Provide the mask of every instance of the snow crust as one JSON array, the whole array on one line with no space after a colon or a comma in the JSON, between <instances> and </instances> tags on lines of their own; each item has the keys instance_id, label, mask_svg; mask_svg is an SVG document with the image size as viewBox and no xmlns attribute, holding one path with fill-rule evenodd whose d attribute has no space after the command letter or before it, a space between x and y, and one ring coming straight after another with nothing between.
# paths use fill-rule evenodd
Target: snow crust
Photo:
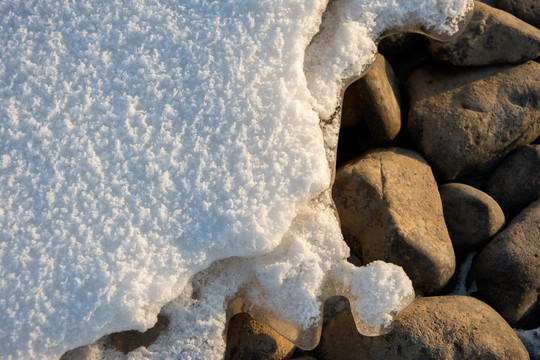
<instances>
[{"instance_id":1,"label":"snow crust","mask_svg":"<svg viewBox=\"0 0 540 360\"><path fill-rule=\"evenodd\" d=\"M113 0L93 1L1 0L0 5L0 265L0 358L57 358L67 350L86 344L114 331L151 328L161 308L171 319L169 333L148 349L139 349L128 356L136 358L219 358L223 354L227 304L238 295L243 301L242 307L306 348L316 342L321 316L321 302L329 296L344 292L354 299L364 297L355 313L358 327L376 333L386 329L393 314L411 301L414 293L404 272L391 265L376 264L368 270L345 263L349 252L341 237L338 220L329 195L333 164L327 146L338 139L320 129L318 121L335 112L346 82L367 68L374 57L375 41L385 30L410 29L441 37L454 33L472 6L470 0L382 1L332 1L321 27L326 0L234 1ZM82 357L120 356L93 345L77 352Z\"/></svg>"}]
</instances>

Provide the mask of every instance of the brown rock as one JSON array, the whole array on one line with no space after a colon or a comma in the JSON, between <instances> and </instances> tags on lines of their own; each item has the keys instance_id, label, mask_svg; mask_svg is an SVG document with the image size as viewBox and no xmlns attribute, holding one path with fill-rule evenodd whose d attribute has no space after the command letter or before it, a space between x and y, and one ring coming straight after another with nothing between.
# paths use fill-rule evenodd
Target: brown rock
<instances>
[{"instance_id":1,"label":"brown rock","mask_svg":"<svg viewBox=\"0 0 540 360\"><path fill-rule=\"evenodd\" d=\"M228 325L226 350L225 353L225 359L240 359L244 360L253 359L289 359L294 352L294 345L270 328L255 320L248 313L239 313L231 318Z\"/></svg>"},{"instance_id":2,"label":"brown rock","mask_svg":"<svg viewBox=\"0 0 540 360\"><path fill-rule=\"evenodd\" d=\"M485 193L468 185L457 183L450 183L441 186L439 190L442 202L445 220L454 249L457 254L462 254L479 248L486 244L503 226L505 222L504 214L502 210L495 200Z\"/></svg>"},{"instance_id":3,"label":"brown rock","mask_svg":"<svg viewBox=\"0 0 540 360\"><path fill-rule=\"evenodd\" d=\"M410 100L410 108L407 129L410 137L439 175L446 181L451 181L457 177L489 172L513 150L530 143L540 135L540 63L528 62L523 65L464 69L441 67L431 67L417 70L408 78L407 89Z\"/></svg>"},{"instance_id":4,"label":"brown rock","mask_svg":"<svg viewBox=\"0 0 540 360\"><path fill-rule=\"evenodd\" d=\"M510 13L524 21L538 28L540 27L540 3L536 0L497 0L497 7L505 11Z\"/></svg>"},{"instance_id":5,"label":"brown rock","mask_svg":"<svg viewBox=\"0 0 540 360\"><path fill-rule=\"evenodd\" d=\"M469 276L475 282L478 289L477 296L497 310L511 325L522 328L540 327L540 303L539 299L540 289L540 199L533 203L519 214L504 231L497 235L482 251L475 260Z\"/></svg>"},{"instance_id":6,"label":"brown rock","mask_svg":"<svg viewBox=\"0 0 540 360\"><path fill-rule=\"evenodd\" d=\"M486 192L492 196L500 205L503 210L511 217L519 212L536 199L540 198L540 145L536 144L534 145L526 146L516 151L497 167L488 180L486 187Z\"/></svg>"},{"instance_id":7,"label":"brown rock","mask_svg":"<svg viewBox=\"0 0 540 360\"><path fill-rule=\"evenodd\" d=\"M463 360L478 359L509 360L530 359L527 351L512 329L499 314L483 302L467 296L443 296L443 297L416 298L412 304L397 315L392 332L382 336L374 337L362 336L357 332L350 312L343 312L327 322L323 330L320 344L316 350L316 355L319 360L334 359L353 359L386 360L390 359L415 360L441 359Z\"/></svg>"},{"instance_id":8,"label":"brown rock","mask_svg":"<svg viewBox=\"0 0 540 360\"><path fill-rule=\"evenodd\" d=\"M401 102L399 86L398 82L390 65L383 56L379 54L371 69L360 79L351 85L344 100L344 109L351 109L344 111L342 115L342 125L346 127L357 124L362 121L366 123L371 134L374 139L380 142L388 142L394 139L401 129ZM356 106L352 104L356 102Z\"/></svg>"},{"instance_id":9,"label":"brown rock","mask_svg":"<svg viewBox=\"0 0 540 360\"><path fill-rule=\"evenodd\" d=\"M448 42L442 42L434 40L429 40L428 49L436 60L458 66L477 66L522 63L540 56L540 30L506 12L494 8L480 2L476 1L473 15L471 20L464 31L456 40Z\"/></svg>"},{"instance_id":10,"label":"brown rock","mask_svg":"<svg viewBox=\"0 0 540 360\"><path fill-rule=\"evenodd\" d=\"M455 261L453 249L444 221L441 202L436 183L429 166L421 156L413 151L395 148L370 151L369 152L338 170L333 190L333 197L338 209L344 236L353 253L361 259L363 264L376 260L382 260L402 266L412 281L415 289L426 292L433 292L443 287L451 277L455 269Z\"/></svg>"}]
</instances>

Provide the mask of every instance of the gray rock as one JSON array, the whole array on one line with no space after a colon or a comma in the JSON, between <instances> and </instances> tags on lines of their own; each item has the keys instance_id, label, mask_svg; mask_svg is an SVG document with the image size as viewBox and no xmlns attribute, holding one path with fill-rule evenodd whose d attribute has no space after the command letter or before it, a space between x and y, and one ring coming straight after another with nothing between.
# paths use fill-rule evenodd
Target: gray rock
<instances>
[{"instance_id":1,"label":"gray rock","mask_svg":"<svg viewBox=\"0 0 540 360\"><path fill-rule=\"evenodd\" d=\"M486 65L522 63L540 57L540 30L508 13L476 1L472 19L463 32L456 40L448 42L442 42L434 40L429 40L428 49L436 60L458 66L482 66Z\"/></svg>"},{"instance_id":2,"label":"gray rock","mask_svg":"<svg viewBox=\"0 0 540 360\"><path fill-rule=\"evenodd\" d=\"M510 13L524 21L538 28L540 27L540 3L536 0L497 0L497 7L505 11Z\"/></svg>"},{"instance_id":3,"label":"gray rock","mask_svg":"<svg viewBox=\"0 0 540 360\"><path fill-rule=\"evenodd\" d=\"M540 198L524 210L516 217L504 231L499 234L483 249L475 260L469 276L471 280L475 282L478 289L477 296L495 309L513 326L521 328L532 328L540 326L540 303L539 299L540 289Z\"/></svg>"},{"instance_id":4,"label":"gray rock","mask_svg":"<svg viewBox=\"0 0 540 360\"><path fill-rule=\"evenodd\" d=\"M390 359L417 360L439 359L444 360L468 360L472 359L513 360L530 359L527 351L515 333L502 317L486 304L471 297L461 296L443 296L443 297L416 298L412 304L396 316L393 330L386 335L375 337L362 336L357 332L350 312L342 312L328 322L323 330L320 346L315 351L318 360L339 359L344 360L353 359L386 360Z\"/></svg>"},{"instance_id":5,"label":"gray rock","mask_svg":"<svg viewBox=\"0 0 540 360\"><path fill-rule=\"evenodd\" d=\"M410 76L407 84L410 106L407 129L411 139L445 182L451 181L457 177L487 173L497 165L512 151L535 140L540 134L540 63L528 62L522 65L465 69L448 68L439 66L419 69Z\"/></svg>"},{"instance_id":6,"label":"gray rock","mask_svg":"<svg viewBox=\"0 0 540 360\"><path fill-rule=\"evenodd\" d=\"M371 69L360 79L351 85L346 94L343 108L346 109L342 115L342 126L347 127L356 125L360 122L365 122L373 138L379 142L385 143L394 139L401 129L401 99L399 85L391 66L382 55L379 54Z\"/></svg>"},{"instance_id":7,"label":"gray rock","mask_svg":"<svg viewBox=\"0 0 540 360\"><path fill-rule=\"evenodd\" d=\"M273 359L278 360L290 358L294 352L294 345L270 328L255 320L248 313L239 313L231 318L228 325L227 336L227 342L225 354L225 359L230 360L239 360L264 359L269 360Z\"/></svg>"},{"instance_id":8,"label":"gray rock","mask_svg":"<svg viewBox=\"0 0 540 360\"><path fill-rule=\"evenodd\" d=\"M540 197L540 145L536 144L534 145L526 146L516 151L497 167L488 180L486 186L486 192L492 196L500 205L503 210L511 217L512 217L532 202Z\"/></svg>"},{"instance_id":9,"label":"gray rock","mask_svg":"<svg viewBox=\"0 0 540 360\"><path fill-rule=\"evenodd\" d=\"M454 249L457 254L463 254L477 249L483 246L503 227L505 220L503 211L494 199L485 193L468 185L457 183L451 183L440 186L439 190L442 202L445 220Z\"/></svg>"},{"instance_id":10,"label":"gray rock","mask_svg":"<svg viewBox=\"0 0 540 360\"><path fill-rule=\"evenodd\" d=\"M382 260L402 266L412 281L415 289L425 292L433 292L443 287L454 273L455 267L455 257L443 216L442 206L436 183L430 167L420 155L410 150L392 148L372 151L338 169L333 190L333 197L337 206L344 236L353 253L361 259L363 264L376 260Z\"/></svg>"}]
</instances>

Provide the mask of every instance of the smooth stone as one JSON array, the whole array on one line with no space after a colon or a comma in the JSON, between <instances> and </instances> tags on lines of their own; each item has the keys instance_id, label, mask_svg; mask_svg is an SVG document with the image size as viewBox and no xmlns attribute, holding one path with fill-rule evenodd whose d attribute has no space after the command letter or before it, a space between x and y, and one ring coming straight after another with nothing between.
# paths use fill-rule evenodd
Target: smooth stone
<instances>
[{"instance_id":1,"label":"smooth stone","mask_svg":"<svg viewBox=\"0 0 540 360\"><path fill-rule=\"evenodd\" d=\"M463 254L477 249L485 245L504 226L505 218L503 211L494 199L487 194L471 186L458 183L449 183L440 186L439 190L442 202L445 221L456 254Z\"/></svg>"},{"instance_id":2,"label":"smooth stone","mask_svg":"<svg viewBox=\"0 0 540 360\"><path fill-rule=\"evenodd\" d=\"M292 343L267 326L255 320L248 313L239 313L231 318L228 325L225 356L225 360L236 360L259 359L272 360L289 359L294 353L295 347Z\"/></svg>"},{"instance_id":3,"label":"smooth stone","mask_svg":"<svg viewBox=\"0 0 540 360\"><path fill-rule=\"evenodd\" d=\"M522 63L540 57L540 29L529 24L506 12L476 1L472 19L463 32L457 39L449 42L442 42L430 39L427 47L433 57L438 61L458 66L480 66L500 64L509 64Z\"/></svg>"},{"instance_id":4,"label":"smooth stone","mask_svg":"<svg viewBox=\"0 0 540 360\"><path fill-rule=\"evenodd\" d=\"M492 196L500 205L503 210L511 217L518 213L532 202L540 197L540 145L534 144L522 148L514 152L503 162L496 168L489 178L486 185L486 192Z\"/></svg>"},{"instance_id":5,"label":"smooth stone","mask_svg":"<svg viewBox=\"0 0 540 360\"><path fill-rule=\"evenodd\" d=\"M469 277L469 281L474 281L478 290L475 295L490 305L502 315L512 326L520 328L534 328L540 326L540 198L517 215L506 229L495 237L479 254L473 263Z\"/></svg>"},{"instance_id":6,"label":"smooth stone","mask_svg":"<svg viewBox=\"0 0 540 360\"><path fill-rule=\"evenodd\" d=\"M510 13L524 21L540 29L540 3L536 0L497 0L497 7L505 11Z\"/></svg>"},{"instance_id":7,"label":"smooth stone","mask_svg":"<svg viewBox=\"0 0 540 360\"><path fill-rule=\"evenodd\" d=\"M438 66L419 69L412 74L407 83L407 90L410 100L410 106L407 129L411 139L445 183L460 177L485 174L494 168L512 151L535 140L540 134L540 64L532 61L521 65L484 67L463 69Z\"/></svg>"},{"instance_id":8,"label":"smooth stone","mask_svg":"<svg viewBox=\"0 0 540 360\"><path fill-rule=\"evenodd\" d=\"M383 336L373 337L362 336L357 332L350 312L342 312L326 323L323 329L321 342L315 353L319 360L335 359L348 360L386 360L391 359L414 360L460 360L481 359L504 360L522 360L529 359L528 352L511 327L491 307L476 299L465 296L440 296L415 299L412 304L397 315L391 332Z\"/></svg>"},{"instance_id":9,"label":"smooth stone","mask_svg":"<svg viewBox=\"0 0 540 360\"><path fill-rule=\"evenodd\" d=\"M401 129L401 98L399 84L390 64L381 54L378 54L376 60L369 71L361 78L350 86L345 95L342 118L342 126L347 127L353 126L359 123L364 122L367 126L372 137L377 141L381 143L386 143L392 141L398 134Z\"/></svg>"},{"instance_id":10,"label":"smooth stone","mask_svg":"<svg viewBox=\"0 0 540 360\"><path fill-rule=\"evenodd\" d=\"M402 266L417 290L428 293L441 289L448 282L455 269L455 256L444 220L442 206L437 186L430 167L422 157L414 151L397 148L372 150L338 169L333 189L333 197L337 207L345 240L351 248L352 253L360 258L365 265L375 260L381 260Z\"/></svg>"}]
</instances>

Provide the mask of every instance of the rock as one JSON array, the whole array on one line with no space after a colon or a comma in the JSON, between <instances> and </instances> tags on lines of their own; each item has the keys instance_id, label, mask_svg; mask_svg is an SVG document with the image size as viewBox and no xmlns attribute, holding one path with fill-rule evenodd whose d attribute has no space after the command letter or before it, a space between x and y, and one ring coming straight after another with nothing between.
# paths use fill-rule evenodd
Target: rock
<instances>
[{"instance_id":1,"label":"rock","mask_svg":"<svg viewBox=\"0 0 540 360\"><path fill-rule=\"evenodd\" d=\"M497 7L503 10L512 14L522 20L538 28L540 27L540 3L536 0L497 0Z\"/></svg>"},{"instance_id":2,"label":"rock","mask_svg":"<svg viewBox=\"0 0 540 360\"><path fill-rule=\"evenodd\" d=\"M390 65L383 56L379 54L371 69L360 79L351 85L344 103L344 108L356 108L343 113L343 126L349 126L357 124L362 121L366 123L373 138L379 142L384 143L391 141L396 137L401 128L401 99L399 86L398 82ZM350 102L356 105L349 105Z\"/></svg>"},{"instance_id":3,"label":"rock","mask_svg":"<svg viewBox=\"0 0 540 360\"><path fill-rule=\"evenodd\" d=\"M249 359L289 359L294 352L295 346L270 328L255 320L248 313L239 313L231 318L229 322L227 334L227 342L225 354L225 359L229 360L238 359L246 360Z\"/></svg>"},{"instance_id":4,"label":"rock","mask_svg":"<svg viewBox=\"0 0 540 360\"><path fill-rule=\"evenodd\" d=\"M533 203L519 214L504 231L497 235L480 253L475 260L469 276L471 280L475 282L478 289L477 296L495 309L513 326L521 328L530 328L540 326L540 303L539 299L540 289L540 199Z\"/></svg>"},{"instance_id":5,"label":"rock","mask_svg":"<svg viewBox=\"0 0 540 360\"><path fill-rule=\"evenodd\" d=\"M410 106L407 129L411 139L440 176L447 182L461 176L476 175L489 172L512 151L535 140L540 134L540 63L528 62L522 65L478 68L460 69L437 66L417 70L410 77L407 83L407 90L410 100Z\"/></svg>"},{"instance_id":6,"label":"rock","mask_svg":"<svg viewBox=\"0 0 540 360\"><path fill-rule=\"evenodd\" d=\"M480 301L468 296L441 296L415 299L412 304L397 315L393 330L386 335L375 337L362 336L357 332L350 312L342 312L328 322L323 329L321 343L315 351L317 358L321 360L332 359L354 359L385 360L390 359L415 360L442 359L463 360L476 359L509 360L530 359L527 351L511 327L492 308Z\"/></svg>"},{"instance_id":7,"label":"rock","mask_svg":"<svg viewBox=\"0 0 540 360\"><path fill-rule=\"evenodd\" d=\"M439 190L442 202L445 221L456 254L463 254L479 248L483 246L503 227L505 220L503 211L494 199L485 193L468 185L457 183L450 183L441 186Z\"/></svg>"},{"instance_id":8,"label":"rock","mask_svg":"<svg viewBox=\"0 0 540 360\"><path fill-rule=\"evenodd\" d=\"M511 217L519 212L532 202L540 197L540 145L536 144L534 145L526 146L516 151L497 167L488 180L486 186L486 192L492 196L500 205L503 210Z\"/></svg>"},{"instance_id":9,"label":"rock","mask_svg":"<svg viewBox=\"0 0 540 360\"><path fill-rule=\"evenodd\" d=\"M442 206L436 183L430 167L420 155L410 150L392 148L372 151L338 169L333 190L333 197L338 210L345 240L351 248L352 253L361 258L363 265L376 260L382 260L402 266L412 281L415 289L425 292L433 292L443 287L455 271L455 257L443 216Z\"/></svg>"},{"instance_id":10,"label":"rock","mask_svg":"<svg viewBox=\"0 0 540 360\"><path fill-rule=\"evenodd\" d=\"M428 49L433 57L438 61L459 66L478 66L521 63L537 58L540 54L540 30L508 13L494 8L480 2L476 1L472 19L463 32L456 40L448 42L442 42L434 40L429 40Z\"/></svg>"}]
</instances>

